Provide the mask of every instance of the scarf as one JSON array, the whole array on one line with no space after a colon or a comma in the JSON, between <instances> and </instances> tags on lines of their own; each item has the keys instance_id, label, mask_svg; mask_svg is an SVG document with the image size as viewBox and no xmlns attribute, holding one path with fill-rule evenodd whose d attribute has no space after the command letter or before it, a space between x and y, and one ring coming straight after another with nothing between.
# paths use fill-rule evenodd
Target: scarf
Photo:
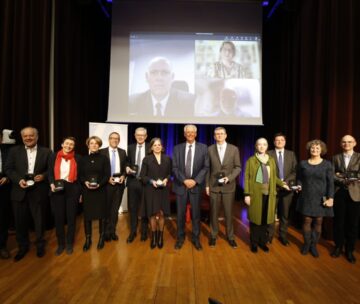
<instances>
[{"instance_id":1,"label":"scarf","mask_svg":"<svg viewBox=\"0 0 360 304\"><path fill-rule=\"evenodd\" d=\"M255 153L256 160L257 159L260 163L260 165L257 171L256 176L256 182L264 184L268 184L269 183L270 171L269 160L269 156L266 154L263 156L257 153Z\"/></svg>"},{"instance_id":2,"label":"scarf","mask_svg":"<svg viewBox=\"0 0 360 304\"><path fill-rule=\"evenodd\" d=\"M61 179L60 178L60 168L62 159L65 159L66 161L70 161L70 170L68 180L71 183L77 180L77 164L75 160L75 152L73 151L65 155L61 149L57 154L55 162L54 170L54 174L55 180Z\"/></svg>"}]
</instances>

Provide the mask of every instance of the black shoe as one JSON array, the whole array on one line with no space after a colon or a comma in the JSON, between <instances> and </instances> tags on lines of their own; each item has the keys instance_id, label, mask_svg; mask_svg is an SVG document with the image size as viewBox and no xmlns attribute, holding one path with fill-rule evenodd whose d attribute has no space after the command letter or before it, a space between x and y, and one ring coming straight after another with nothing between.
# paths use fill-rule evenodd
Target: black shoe
<instances>
[{"instance_id":1,"label":"black shoe","mask_svg":"<svg viewBox=\"0 0 360 304\"><path fill-rule=\"evenodd\" d=\"M10 258L10 254L8 250L5 248L1 248L0 251L0 257L3 259L8 259Z\"/></svg>"},{"instance_id":2,"label":"black shoe","mask_svg":"<svg viewBox=\"0 0 360 304\"><path fill-rule=\"evenodd\" d=\"M315 245L311 245L313 246L310 246L310 252L313 257L318 258L319 256L319 254Z\"/></svg>"},{"instance_id":3,"label":"black shoe","mask_svg":"<svg viewBox=\"0 0 360 304\"><path fill-rule=\"evenodd\" d=\"M85 252L89 250L92 244L91 236L86 236L86 240L84 245L83 247L83 251Z\"/></svg>"},{"instance_id":4,"label":"black shoe","mask_svg":"<svg viewBox=\"0 0 360 304\"><path fill-rule=\"evenodd\" d=\"M110 242L112 239L111 235L107 233L105 235L105 240L106 242Z\"/></svg>"},{"instance_id":5,"label":"black shoe","mask_svg":"<svg viewBox=\"0 0 360 304\"><path fill-rule=\"evenodd\" d=\"M269 252L269 248L264 244L263 245L259 245L259 246L264 252L268 253Z\"/></svg>"},{"instance_id":6,"label":"black shoe","mask_svg":"<svg viewBox=\"0 0 360 304\"><path fill-rule=\"evenodd\" d=\"M330 255L332 256L330 257L337 258L341 255L341 248L337 247L335 247L333 251L332 251Z\"/></svg>"},{"instance_id":7,"label":"black shoe","mask_svg":"<svg viewBox=\"0 0 360 304\"><path fill-rule=\"evenodd\" d=\"M238 248L237 243L236 244L235 240L228 240L229 245L234 249Z\"/></svg>"},{"instance_id":8,"label":"black shoe","mask_svg":"<svg viewBox=\"0 0 360 304\"><path fill-rule=\"evenodd\" d=\"M120 240L119 239L118 235L116 233L112 233L110 236L111 240L116 241Z\"/></svg>"},{"instance_id":9,"label":"black shoe","mask_svg":"<svg viewBox=\"0 0 360 304\"><path fill-rule=\"evenodd\" d=\"M148 238L147 232L142 232L141 235L141 242L145 242Z\"/></svg>"},{"instance_id":10,"label":"black shoe","mask_svg":"<svg viewBox=\"0 0 360 304\"><path fill-rule=\"evenodd\" d=\"M196 250L200 251L201 249L202 251L202 246L199 240L195 239L197 240L193 240L193 244Z\"/></svg>"},{"instance_id":11,"label":"black shoe","mask_svg":"<svg viewBox=\"0 0 360 304\"><path fill-rule=\"evenodd\" d=\"M184 243L184 239L177 239L176 243L175 244L174 248L177 250L181 249Z\"/></svg>"},{"instance_id":12,"label":"black shoe","mask_svg":"<svg viewBox=\"0 0 360 304\"><path fill-rule=\"evenodd\" d=\"M101 234L97 245L97 249L100 250L104 248L105 242L105 238L104 234Z\"/></svg>"},{"instance_id":13,"label":"black shoe","mask_svg":"<svg viewBox=\"0 0 360 304\"><path fill-rule=\"evenodd\" d=\"M151 236L150 248L153 249L157 246L157 237L158 239L157 231L152 231Z\"/></svg>"},{"instance_id":14,"label":"black shoe","mask_svg":"<svg viewBox=\"0 0 360 304\"><path fill-rule=\"evenodd\" d=\"M212 248L214 248L216 244L216 238L210 238L209 241L209 246Z\"/></svg>"},{"instance_id":15,"label":"black shoe","mask_svg":"<svg viewBox=\"0 0 360 304\"><path fill-rule=\"evenodd\" d=\"M73 253L73 245L69 244L66 246L66 252L69 256L70 255Z\"/></svg>"},{"instance_id":16,"label":"black shoe","mask_svg":"<svg viewBox=\"0 0 360 304\"><path fill-rule=\"evenodd\" d=\"M14 258L14 261L17 262L24 258L28 251L28 249L20 249L17 253Z\"/></svg>"},{"instance_id":17,"label":"black shoe","mask_svg":"<svg viewBox=\"0 0 360 304\"><path fill-rule=\"evenodd\" d=\"M64 249L65 249L63 245L59 245L56 251L55 252L55 256L59 256L63 253Z\"/></svg>"},{"instance_id":18,"label":"black shoe","mask_svg":"<svg viewBox=\"0 0 360 304\"><path fill-rule=\"evenodd\" d=\"M129 237L127 239L127 243L132 243L136 237L136 233L130 233Z\"/></svg>"},{"instance_id":19,"label":"black shoe","mask_svg":"<svg viewBox=\"0 0 360 304\"><path fill-rule=\"evenodd\" d=\"M41 258L42 257L45 255L45 249L44 245L38 245L37 247L37 251L36 253L37 257Z\"/></svg>"},{"instance_id":20,"label":"black shoe","mask_svg":"<svg viewBox=\"0 0 360 304\"><path fill-rule=\"evenodd\" d=\"M268 241L267 242L268 244L272 244L273 237L269 237Z\"/></svg>"},{"instance_id":21,"label":"black shoe","mask_svg":"<svg viewBox=\"0 0 360 304\"><path fill-rule=\"evenodd\" d=\"M354 253L350 251L346 253L346 258L350 263L354 264L356 263L356 259L354 255L352 254Z\"/></svg>"},{"instance_id":22,"label":"black shoe","mask_svg":"<svg viewBox=\"0 0 360 304\"><path fill-rule=\"evenodd\" d=\"M257 253L258 249L256 244L251 244L250 248L251 252L256 253Z\"/></svg>"},{"instance_id":23,"label":"black shoe","mask_svg":"<svg viewBox=\"0 0 360 304\"><path fill-rule=\"evenodd\" d=\"M163 248L164 243L163 236L163 231L157 231L158 237L157 242L157 246L159 249Z\"/></svg>"},{"instance_id":24,"label":"black shoe","mask_svg":"<svg viewBox=\"0 0 360 304\"><path fill-rule=\"evenodd\" d=\"M289 241L285 238L281 238L281 236L279 239L280 243L284 246L289 246L290 245Z\"/></svg>"}]
</instances>

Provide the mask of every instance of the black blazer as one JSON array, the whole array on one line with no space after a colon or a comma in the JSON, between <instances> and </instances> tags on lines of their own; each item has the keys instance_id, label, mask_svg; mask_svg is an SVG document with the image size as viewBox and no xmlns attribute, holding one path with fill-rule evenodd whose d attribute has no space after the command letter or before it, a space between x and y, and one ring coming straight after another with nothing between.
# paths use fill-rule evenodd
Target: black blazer
<instances>
[{"instance_id":1,"label":"black blazer","mask_svg":"<svg viewBox=\"0 0 360 304\"><path fill-rule=\"evenodd\" d=\"M11 199L15 201L21 201L24 199L27 189L22 189L19 185L20 180L24 179L25 176L28 172L28 162L26 150L24 145L19 145L10 149L8 157L5 166L5 170L6 174L12 182ZM37 154L35 162L34 170L34 174L36 175L40 174L44 175L44 180L41 182L35 183L35 185L31 187L31 192L38 191L47 193L49 185L48 184L48 166L49 158L51 154L51 150L47 148L37 145Z\"/></svg>"},{"instance_id":2,"label":"black blazer","mask_svg":"<svg viewBox=\"0 0 360 304\"><path fill-rule=\"evenodd\" d=\"M118 153L120 162L120 167L121 173L120 171L121 176L125 176L126 175L126 171L127 157L125 149L117 148ZM105 155L108 159L110 164L110 155L108 147L105 148L99 150L100 154Z\"/></svg>"},{"instance_id":3,"label":"black blazer","mask_svg":"<svg viewBox=\"0 0 360 304\"><path fill-rule=\"evenodd\" d=\"M290 181L295 181L296 179L296 174L297 160L294 152L286 149L285 148L283 157L284 161L284 165L283 163L284 169L284 180L287 184ZM271 150L267 152L270 156L274 158L276 165L278 178L279 177L278 160L277 155L275 150Z\"/></svg>"},{"instance_id":4,"label":"black blazer","mask_svg":"<svg viewBox=\"0 0 360 304\"><path fill-rule=\"evenodd\" d=\"M126 166L130 167L130 168L136 164L136 148L138 144L136 143L128 146L128 152L127 157ZM135 176L131 175L128 175L126 184L127 186L132 183L136 180ZM145 156L147 155L149 147L149 145L146 141L145 143Z\"/></svg>"}]
</instances>

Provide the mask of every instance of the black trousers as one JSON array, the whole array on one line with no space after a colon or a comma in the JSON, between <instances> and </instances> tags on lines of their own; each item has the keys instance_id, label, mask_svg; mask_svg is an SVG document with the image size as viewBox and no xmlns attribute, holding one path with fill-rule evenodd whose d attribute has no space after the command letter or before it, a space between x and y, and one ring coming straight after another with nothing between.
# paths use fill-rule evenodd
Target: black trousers
<instances>
[{"instance_id":1,"label":"black trousers","mask_svg":"<svg viewBox=\"0 0 360 304\"><path fill-rule=\"evenodd\" d=\"M33 219L36 238L36 242L38 246L43 246L45 242L43 238L45 225L44 217L44 210L45 205L48 201L46 197L39 191L29 190L22 201L12 201L15 221L16 234L16 238L18 245L20 249L24 249L28 248L30 244L29 239L29 213Z\"/></svg>"},{"instance_id":2,"label":"black trousers","mask_svg":"<svg viewBox=\"0 0 360 304\"><path fill-rule=\"evenodd\" d=\"M10 186L11 185L8 184L0 186L0 249L5 248L6 248L8 236L8 232L11 214L11 210L10 191Z\"/></svg>"},{"instance_id":3,"label":"black trousers","mask_svg":"<svg viewBox=\"0 0 360 304\"><path fill-rule=\"evenodd\" d=\"M268 198L270 198L266 195L263 195L262 203L261 218L262 220L260 225L250 222L250 238L251 244L258 245L264 245L267 243L268 239L267 229L268 229L267 219L268 207Z\"/></svg>"},{"instance_id":4,"label":"black trousers","mask_svg":"<svg viewBox=\"0 0 360 304\"><path fill-rule=\"evenodd\" d=\"M185 239L185 231L186 209L186 205L189 200L191 206L192 226L192 240L198 240L200 233L200 201L201 193L193 193L187 190L184 195L176 195L177 217L177 239Z\"/></svg>"},{"instance_id":5,"label":"black trousers","mask_svg":"<svg viewBox=\"0 0 360 304\"><path fill-rule=\"evenodd\" d=\"M111 233L115 233L118 220L118 214L121 203L123 197L124 189L124 185L122 184L118 184L114 185L108 184L107 187L107 218L106 233L111 234Z\"/></svg>"},{"instance_id":6,"label":"black trousers","mask_svg":"<svg viewBox=\"0 0 360 304\"><path fill-rule=\"evenodd\" d=\"M278 195L276 201L277 209L279 217L279 234L282 239L286 239L287 235L289 219L290 208L292 201L293 197L293 193L291 192L286 191L282 190L278 190ZM269 239L272 239L275 233L275 223L271 223L268 227L268 231Z\"/></svg>"},{"instance_id":7,"label":"black trousers","mask_svg":"<svg viewBox=\"0 0 360 304\"><path fill-rule=\"evenodd\" d=\"M76 226L76 219L77 207L79 202L80 190L80 185L76 183L71 183L65 182L65 186L63 191L52 193L50 198L51 202L52 211L54 216L56 232L57 239L59 245L65 245L65 240L67 245L72 245L74 242L74 238ZM66 241L65 238L65 224L67 221L67 228Z\"/></svg>"},{"instance_id":8,"label":"black trousers","mask_svg":"<svg viewBox=\"0 0 360 304\"><path fill-rule=\"evenodd\" d=\"M341 189L336 192L334 199L334 239L336 247L342 248L345 244L345 249L350 252L354 251L356 242L358 235L358 227L360 212L360 202L354 202L351 198L347 189Z\"/></svg>"},{"instance_id":9,"label":"black trousers","mask_svg":"<svg viewBox=\"0 0 360 304\"><path fill-rule=\"evenodd\" d=\"M143 187L142 183L138 180L133 180L128 185L128 209L130 217L130 233L136 233L137 229L139 212L143 204L144 204L143 199ZM145 216L146 212L143 213L141 219L141 233L146 233L148 225L148 218ZM142 207L145 208L145 206Z\"/></svg>"}]
</instances>

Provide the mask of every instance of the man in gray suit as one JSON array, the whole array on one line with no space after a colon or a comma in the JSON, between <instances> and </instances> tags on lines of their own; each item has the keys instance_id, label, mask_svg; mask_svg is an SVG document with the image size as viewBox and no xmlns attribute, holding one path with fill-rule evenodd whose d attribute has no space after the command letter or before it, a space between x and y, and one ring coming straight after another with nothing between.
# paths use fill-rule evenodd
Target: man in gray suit
<instances>
[{"instance_id":1,"label":"man in gray suit","mask_svg":"<svg viewBox=\"0 0 360 304\"><path fill-rule=\"evenodd\" d=\"M226 233L229 244L232 248L238 248L234 238L233 225L233 206L236 188L236 177L240 174L241 168L239 151L237 147L226 142L227 134L225 128L221 127L217 127L214 131L214 136L216 144L211 145L208 149L210 164L210 169L207 175L206 184L206 191L207 195L210 195L210 221L211 235L209 241L209 247L215 247L216 243L216 238L219 230L218 219L218 213L221 201L222 201L224 208L226 224Z\"/></svg>"},{"instance_id":2,"label":"man in gray suit","mask_svg":"<svg viewBox=\"0 0 360 304\"><path fill-rule=\"evenodd\" d=\"M185 239L185 223L186 205L188 201L190 201L192 218L192 242L197 250L202 250L199 235L200 237L200 201L205 185L205 181L209 166L208 150L206 145L195 141L197 134L197 129L195 125L186 125L184 128L184 136L187 142L179 144L174 147L172 160L174 181L173 184L173 190L176 195L177 217L177 240L175 245L175 249L181 249Z\"/></svg>"},{"instance_id":3,"label":"man in gray suit","mask_svg":"<svg viewBox=\"0 0 360 304\"><path fill-rule=\"evenodd\" d=\"M331 255L333 258L339 257L342 251L343 246L345 245L345 252L347 260L351 263L355 263L356 259L353 254L358 233L358 228L360 209L360 183L359 179L360 169L360 153L355 152L356 141L354 137L350 135L345 135L341 140L342 153L338 154L333 157L334 174L334 179L336 187L334 201L334 234L335 248Z\"/></svg>"},{"instance_id":4,"label":"man in gray suit","mask_svg":"<svg viewBox=\"0 0 360 304\"><path fill-rule=\"evenodd\" d=\"M278 177L289 185L296 180L296 170L297 162L296 157L294 152L289 150L285 149L286 141L286 136L282 133L277 133L274 137L274 145L275 149L268 152L269 155L275 159L277 170ZM293 193L282 188L278 188L277 191L277 205L278 213L280 218L279 235L279 239L281 243L285 246L289 246L289 242L287 238L288 223L290 207L292 202L293 197ZM271 243L274 235L275 229L275 223L273 223L268 225L269 242Z\"/></svg>"}]
</instances>

